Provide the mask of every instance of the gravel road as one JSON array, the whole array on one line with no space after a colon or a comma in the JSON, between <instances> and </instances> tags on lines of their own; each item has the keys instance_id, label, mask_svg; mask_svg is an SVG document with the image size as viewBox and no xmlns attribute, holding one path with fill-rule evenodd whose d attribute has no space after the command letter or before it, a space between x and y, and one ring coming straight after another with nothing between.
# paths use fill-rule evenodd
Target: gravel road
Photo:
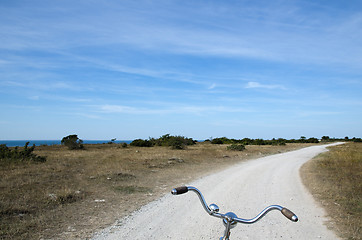
<instances>
[{"instance_id":1,"label":"gravel road","mask_svg":"<svg viewBox=\"0 0 362 240\"><path fill-rule=\"evenodd\" d=\"M299 169L304 163L320 153L325 152L328 145L310 147L295 151L265 157L241 163L219 172L190 183L184 184L197 187L204 195L207 204L216 203L220 208L220 212L225 213L231 211L236 213L240 218L252 218L268 205L277 204L288 208L298 215L300 221L296 223L287 220L279 211L273 211L257 223L250 225L238 224L231 232L231 239L340 239L323 224L326 220L324 210L319 207L302 183L299 174ZM113 226L97 233L92 240L138 239L219 239L225 231L220 219L209 216L202 207L196 194L190 191L186 194L175 196L169 194L156 201L150 203L131 215L119 221Z\"/></svg>"}]
</instances>

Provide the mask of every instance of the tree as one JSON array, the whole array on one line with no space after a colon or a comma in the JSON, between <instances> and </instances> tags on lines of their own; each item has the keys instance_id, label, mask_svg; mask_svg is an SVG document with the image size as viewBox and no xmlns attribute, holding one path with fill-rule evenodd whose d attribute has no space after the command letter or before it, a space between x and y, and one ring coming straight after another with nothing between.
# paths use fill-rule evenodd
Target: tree
<instances>
[{"instance_id":1,"label":"tree","mask_svg":"<svg viewBox=\"0 0 362 240\"><path fill-rule=\"evenodd\" d=\"M330 137L328 136L324 136L320 139L324 142L326 142L330 141Z\"/></svg>"},{"instance_id":2,"label":"tree","mask_svg":"<svg viewBox=\"0 0 362 240\"><path fill-rule=\"evenodd\" d=\"M77 135L75 134L71 135L69 135L65 137L61 140L61 144L66 146L71 150L84 149L83 142L83 140L79 139Z\"/></svg>"}]
</instances>

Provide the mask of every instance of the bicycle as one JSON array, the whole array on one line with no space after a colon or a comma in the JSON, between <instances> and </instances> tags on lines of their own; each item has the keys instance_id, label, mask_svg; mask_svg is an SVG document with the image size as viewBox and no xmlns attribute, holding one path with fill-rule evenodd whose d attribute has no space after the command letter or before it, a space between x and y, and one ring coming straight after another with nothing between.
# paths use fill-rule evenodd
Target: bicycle
<instances>
[{"instance_id":1,"label":"bicycle","mask_svg":"<svg viewBox=\"0 0 362 240\"><path fill-rule=\"evenodd\" d=\"M267 207L263 210L255 217L251 219L245 219L239 218L236 214L232 212L228 212L224 214L219 213L219 207L215 204L211 204L208 206L201 192L197 188L190 186L184 186L175 188L170 192L174 195L178 195L186 193L189 191L195 192L198 196L203 207L208 214L215 217L223 219L223 223L225 228L224 236L218 240L230 240L230 233L231 229L235 227L239 223L248 224L252 224L258 221L262 218L269 212L272 210L278 210L286 217L290 220L294 222L298 222L298 217L294 213L288 209L279 205L271 205Z\"/></svg>"}]
</instances>

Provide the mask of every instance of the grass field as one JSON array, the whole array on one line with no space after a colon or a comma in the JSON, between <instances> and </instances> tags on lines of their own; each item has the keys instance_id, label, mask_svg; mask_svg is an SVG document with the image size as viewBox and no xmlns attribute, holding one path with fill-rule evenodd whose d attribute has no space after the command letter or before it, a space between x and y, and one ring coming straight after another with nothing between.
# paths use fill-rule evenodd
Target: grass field
<instances>
[{"instance_id":1,"label":"grass field","mask_svg":"<svg viewBox=\"0 0 362 240\"><path fill-rule=\"evenodd\" d=\"M257 157L288 151L308 146L308 144L288 144L284 146L247 146L245 151L233 151L227 150L227 145L216 145L208 143L199 143L184 150L173 150L168 147L155 147L149 148L131 147L123 148L117 144L86 145L86 150L69 150L63 146L42 146L35 149L34 153L41 156L47 156L47 161L43 163L25 162L1 165L0 170L0 239L84 239L90 236L96 231L115 223L115 221L137 209L146 203L157 198L170 191L174 187L189 182L194 179L213 172L218 171L234 163Z\"/></svg>"},{"instance_id":2,"label":"grass field","mask_svg":"<svg viewBox=\"0 0 362 240\"><path fill-rule=\"evenodd\" d=\"M314 196L326 210L331 220L327 225L338 233L345 239L353 239L357 240L362 239L362 149L362 143L350 143L331 147L329 152L320 155L313 160L304 165L301 170L304 182Z\"/></svg>"}]
</instances>

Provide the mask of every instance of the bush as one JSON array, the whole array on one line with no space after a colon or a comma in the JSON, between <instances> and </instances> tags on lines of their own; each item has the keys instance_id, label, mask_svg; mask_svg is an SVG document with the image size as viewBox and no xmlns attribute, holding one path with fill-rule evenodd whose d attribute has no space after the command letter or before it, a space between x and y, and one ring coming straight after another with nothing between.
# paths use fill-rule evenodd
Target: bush
<instances>
[{"instance_id":1,"label":"bush","mask_svg":"<svg viewBox=\"0 0 362 240\"><path fill-rule=\"evenodd\" d=\"M166 134L157 139L153 138L151 138L148 140L137 139L131 142L130 146L147 147L151 147L156 145L159 146L167 146L172 148L173 149L185 149L187 145L192 145L196 143L192 138L188 138L181 136L171 136L170 134Z\"/></svg>"},{"instance_id":2,"label":"bush","mask_svg":"<svg viewBox=\"0 0 362 240\"><path fill-rule=\"evenodd\" d=\"M216 139L212 139L211 142L213 144L224 144L223 140L220 138L214 138Z\"/></svg>"},{"instance_id":3,"label":"bush","mask_svg":"<svg viewBox=\"0 0 362 240\"><path fill-rule=\"evenodd\" d=\"M133 141L129 144L132 146L143 147L151 147L155 145L150 141L148 140L137 139Z\"/></svg>"},{"instance_id":4,"label":"bush","mask_svg":"<svg viewBox=\"0 0 362 240\"><path fill-rule=\"evenodd\" d=\"M196 140L195 142L192 138L187 138L183 136L171 136L170 134L166 134L157 139L152 138L150 141L154 142L155 145L162 146L170 146L173 148L180 149L179 146L184 145L184 146L191 145L195 144Z\"/></svg>"},{"instance_id":5,"label":"bush","mask_svg":"<svg viewBox=\"0 0 362 240\"><path fill-rule=\"evenodd\" d=\"M61 144L66 146L71 150L75 150L84 149L83 140L79 139L77 135L73 134L75 135L69 135L65 137L61 140Z\"/></svg>"},{"instance_id":6,"label":"bush","mask_svg":"<svg viewBox=\"0 0 362 240\"><path fill-rule=\"evenodd\" d=\"M215 138L211 140L211 143L214 144L235 144L239 143L239 144L243 143L244 145L243 140L231 139L224 137L220 137L222 138ZM246 144L247 146L247 143Z\"/></svg>"},{"instance_id":7,"label":"bush","mask_svg":"<svg viewBox=\"0 0 362 240\"><path fill-rule=\"evenodd\" d=\"M20 152L16 146L14 149L10 149L4 144L0 145L0 158L1 162L24 162L28 161L37 162L44 162L46 161L46 157L40 156L35 155L33 152L35 148L35 145L29 148L29 146L28 148L29 142L27 142L24 147Z\"/></svg>"},{"instance_id":8,"label":"bush","mask_svg":"<svg viewBox=\"0 0 362 240\"><path fill-rule=\"evenodd\" d=\"M121 147L122 145L122 148L127 148L128 144L127 146L127 143L122 143Z\"/></svg>"},{"instance_id":9,"label":"bush","mask_svg":"<svg viewBox=\"0 0 362 240\"><path fill-rule=\"evenodd\" d=\"M317 138L311 137L313 138L310 138L306 141L309 143L319 143L319 140Z\"/></svg>"},{"instance_id":10,"label":"bush","mask_svg":"<svg viewBox=\"0 0 362 240\"><path fill-rule=\"evenodd\" d=\"M186 144L184 140L185 139L179 138L172 138L168 143L169 147L170 145L172 149L180 149L178 150L184 149L186 148Z\"/></svg>"},{"instance_id":11,"label":"bush","mask_svg":"<svg viewBox=\"0 0 362 240\"><path fill-rule=\"evenodd\" d=\"M245 146L242 144L233 144L227 147L228 150L238 151L242 151L245 150Z\"/></svg>"}]
</instances>

